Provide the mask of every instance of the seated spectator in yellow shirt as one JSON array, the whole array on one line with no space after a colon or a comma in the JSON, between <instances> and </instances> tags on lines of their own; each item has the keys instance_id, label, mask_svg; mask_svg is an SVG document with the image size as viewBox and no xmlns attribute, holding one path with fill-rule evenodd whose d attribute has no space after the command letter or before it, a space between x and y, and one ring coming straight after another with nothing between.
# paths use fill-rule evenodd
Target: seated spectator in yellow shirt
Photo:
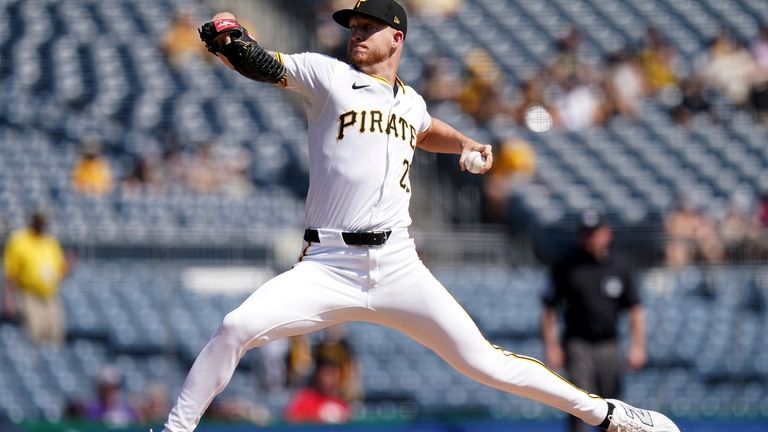
<instances>
[{"instance_id":1,"label":"seated spectator in yellow shirt","mask_svg":"<svg viewBox=\"0 0 768 432\"><path fill-rule=\"evenodd\" d=\"M72 176L72 180L75 191L84 195L97 196L102 196L111 192L113 187L113 180L110 165L106 158L102 156L98 147L94 145L87 145L84 149L80 158L76 163L73 169Z\"/></svg>"},{"instance_id":2,"label":"seated spectator in yellow shirt","mask_svg":"<svg viewBox=\"0 0 768 432\"><path fill-rule=\"evenodd\" d=\"M193 60L204 61L209 61L207 51L201 42L198 33L198 20L191 10L181 9L173 19L165 32L161 37L159 41L159 47L171 67L175 69L180 69L187 63ZM245 27L250 30L253 27Z\"/></svg>"},{"instance_id":3,"label":"seated spectator in yellow shirt","mask_svg":"<svg viewBox=\"0 0 768 432\"><path fill-rule=\"evenodd\" d=\"M510 137L493 146L496 153L494 169L484 179L484 193L486 201L485 216L488 222L499 223L505 223L507 216L507 202L513 190L518 184L530 181L534 177L536 169L536 156L535 151L531 144L519 137Z\"/></svg>"}]
</instances>

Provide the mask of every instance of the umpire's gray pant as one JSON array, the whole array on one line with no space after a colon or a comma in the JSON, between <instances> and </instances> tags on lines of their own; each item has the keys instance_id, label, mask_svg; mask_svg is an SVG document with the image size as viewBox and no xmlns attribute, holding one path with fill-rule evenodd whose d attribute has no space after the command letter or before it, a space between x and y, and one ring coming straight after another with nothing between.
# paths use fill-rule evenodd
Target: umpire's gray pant
<instances>
[{"instance_id":1,"label":"umpire's gray pant","mask_svg":"<svg viewBox=\"0 0 768 432\"><path fill-rule=\"evenodd\" d=\"M623 366L618 341L614 340L594 342L574 338L565 341L566 370L572 383L577 386L591 393L598 394L605 398L620 398ZM583 432L594 431L592 427L575 417L569 416L569 432Z\"/></svg>"}]
</instances>

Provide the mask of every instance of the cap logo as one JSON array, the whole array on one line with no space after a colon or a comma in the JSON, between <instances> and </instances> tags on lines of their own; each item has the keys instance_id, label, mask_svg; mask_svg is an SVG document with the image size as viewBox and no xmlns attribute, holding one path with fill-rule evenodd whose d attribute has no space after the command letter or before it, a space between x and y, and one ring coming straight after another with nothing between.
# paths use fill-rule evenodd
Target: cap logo
<instances>
[{"instance_id":1,"label":"cap logo","mask_svg":"<svg viewBox=\"0 0 768 432\"><path fill-rule=\"evenodd\" d=\"M358 0L355 6L355 9L359 8L360 6L361 8L362 3L366 2L368 0Z\"/></svg>"},{"instance_id":2,"label":"cap logo","mask_svg":"<svg viewBox=\"0 0 768 432\"><path fill-rule=\"evenodd\" d=\"M395 16L393 20L394 23L399 25L400 24L400 20L399 17Z\"/></svg>"}]
</instances>

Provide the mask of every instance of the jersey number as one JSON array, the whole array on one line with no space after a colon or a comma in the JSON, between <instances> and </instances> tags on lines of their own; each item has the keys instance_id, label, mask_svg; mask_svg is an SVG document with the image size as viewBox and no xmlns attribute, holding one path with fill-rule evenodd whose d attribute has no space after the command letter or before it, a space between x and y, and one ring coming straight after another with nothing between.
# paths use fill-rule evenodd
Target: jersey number
<instances>
[{"instance_id":1,"label":"jersey number","mask_svg":"<svg viewBox=\"0 0 768 432\"><path fill-rule=\"evenodd\" d=\"M411 166L411 164L407 159L403 161L403 165L405 166L405 169L403 174L400 180L400 186L404 189L406 193L410 193L409 180L408 178Z\"/></svg>"}]
</instances>

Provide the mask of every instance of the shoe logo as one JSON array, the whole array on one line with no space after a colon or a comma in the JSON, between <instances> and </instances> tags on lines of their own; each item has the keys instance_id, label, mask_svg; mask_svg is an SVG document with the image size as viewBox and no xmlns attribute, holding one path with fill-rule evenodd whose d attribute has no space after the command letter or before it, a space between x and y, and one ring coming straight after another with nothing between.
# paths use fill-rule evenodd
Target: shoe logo
<instances>
[{"instance_id":1,"label":"shoe logo","mask_svg":"<svg viewBox=\"0 0 768 432\"><path fill-rule=\"evenodd\" d=\"M653 422L651 414L648 411L625 406L624 409L627 416L628 417L634 420L636 420L649 427L653 427Z\"/></svg>"},{"instance_id":2,"label":"shoe logo","mask_svg":"<svg viewBox=\"0 0 768 432\"><path fill-rule=\"evenodd\" d=\"M358 85L357 83L353 83L352 88L354 90L362 89L368 87L370 87L370 85Z\"/></svg>"}]
</instances>

